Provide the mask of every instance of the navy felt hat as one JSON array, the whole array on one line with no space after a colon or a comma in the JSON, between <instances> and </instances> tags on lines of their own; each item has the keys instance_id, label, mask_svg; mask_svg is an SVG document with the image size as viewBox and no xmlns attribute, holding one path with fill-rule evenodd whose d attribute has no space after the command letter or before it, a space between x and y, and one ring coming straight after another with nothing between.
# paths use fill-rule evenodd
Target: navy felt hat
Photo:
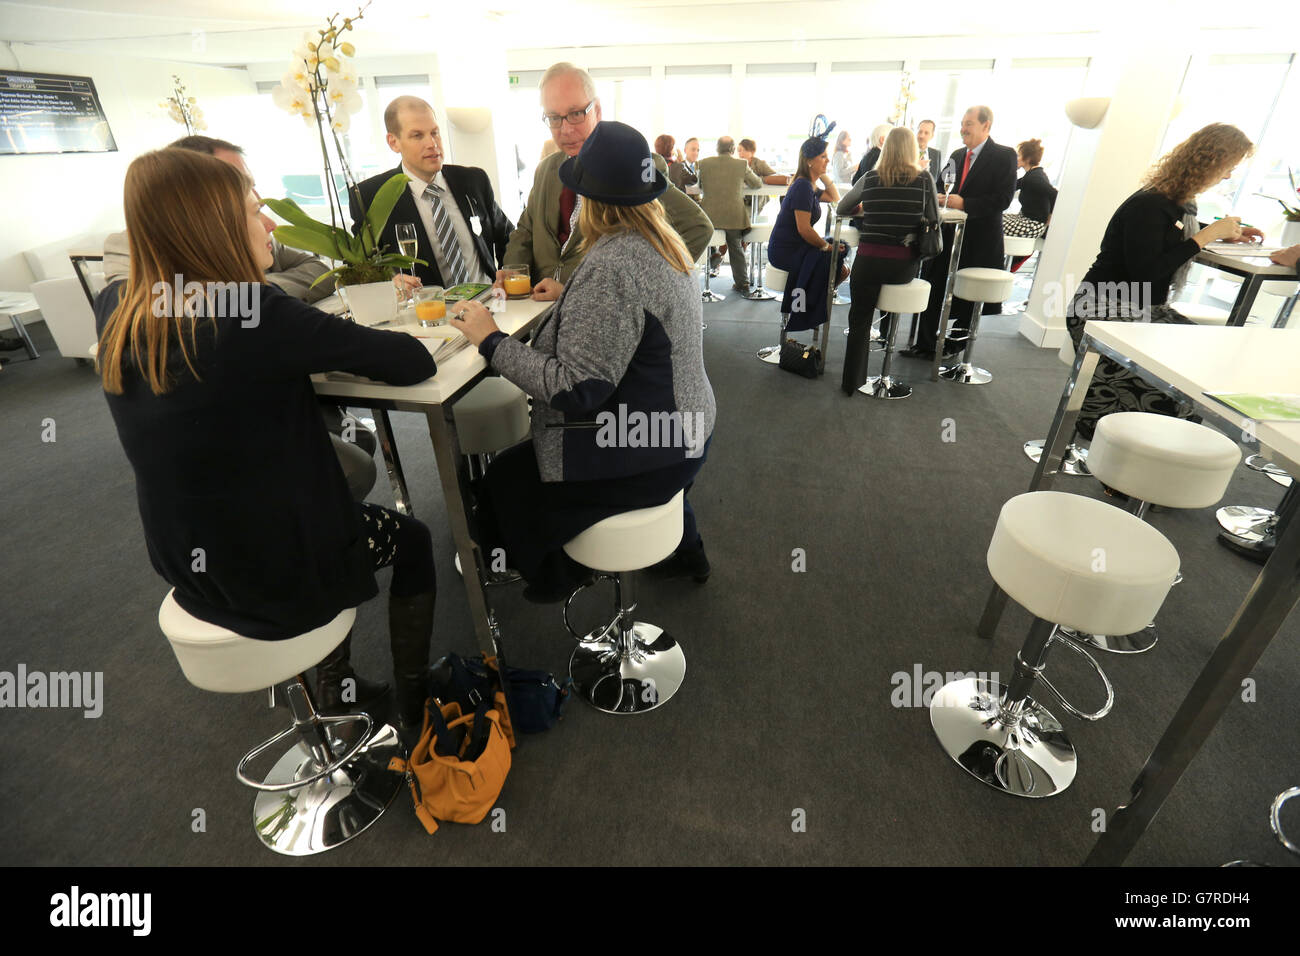
<instances>
[{"instance_id":1,"label":"navy felt hat","mask_svg":"<svg viewBox=\"0 0 1300 956\"><path fill-rule=\"evenodd\" d=\"M632 127L616 121L602 121L597 124L577 155L564 161L558 170L562 183L584 197L612 205L635 206L655 200L667 190L669 180L655 167L649 146L642 134Z\"/></svg>"}]
</instances>

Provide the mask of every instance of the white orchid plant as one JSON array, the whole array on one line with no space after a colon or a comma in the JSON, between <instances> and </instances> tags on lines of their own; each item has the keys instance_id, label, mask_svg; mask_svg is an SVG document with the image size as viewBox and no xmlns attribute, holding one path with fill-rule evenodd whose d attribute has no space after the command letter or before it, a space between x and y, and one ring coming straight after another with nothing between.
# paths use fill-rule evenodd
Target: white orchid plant
<instances>
[{"instance_id":1,"label":"white orchid plant","mask_svg":"<svg viewBox=\"0 0 1300 956\"><path fill-rule=\"evenodd\" d=\"M913 91L914 82L909 73L904 73L901 80L900 89L895 102L893 111L888 120L889 124L893 126L908 125L908 118L911 104L916 100Z\"/></svg>"},{"instance_id":2,"label":"white orchid plant","mask_svg":"<svg viewBox=\"0 0 1300 956\"><path fill-rule=\"evenodd\" d=\"M315 280L320 283L328 276L336 276L339 286L390 280L397 268L409 268L420 260L383 250L377 242L409 177L397 173L381 186L367 208L338 137L349 129L350 117L363 108L354 62L355 47L343 38L363 15L369 1L353 16L341 19L337 13L328 18L324 29L305 32L302 43L293 50L290 67L272 93L273 103L291 114L301 116L309 127L315 127L320 141L331 222L327 225L312 218L291 199L266 199L266 206L290 224L276 227L273 235L284 244L344 263ZM346 229L344 211L334 186L336 164L363 219L357 235Z\"/></svg>"},{"instance_id":3,"label":"white orchid plant","mask_svg":"<svg viewBox=\"0 0 1300 956\"><path fill-rule=\"evenodd\" d=\"M179 76L173 74L173 88L172 95L159 103L160 107L167 109L169 116L172 120L185 126L188 136L208 128L202 110L198 105L195 97L188 95L184 85Z\"/></svg>"}]
</instances>

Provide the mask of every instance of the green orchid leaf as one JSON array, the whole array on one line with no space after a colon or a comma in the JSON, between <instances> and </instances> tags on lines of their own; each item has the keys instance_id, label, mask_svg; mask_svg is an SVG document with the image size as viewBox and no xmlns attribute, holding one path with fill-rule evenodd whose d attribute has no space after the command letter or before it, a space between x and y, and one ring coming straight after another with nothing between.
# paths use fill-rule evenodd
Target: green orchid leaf
<instances>
[{"instance_id":1,"label":"green orchid leaf","mask_svg":"<svg viewBox=\"0 0 1300 956\"><path fill-rule=\"evenodd\" d=\"M284 245L328 258L349 260L336 243L338 238L334 231L324 235L315 230L296 225L276 226L273 232L274 237Z\"/></svg>"},{"instance_id":2,"label":"green orchid leaf","mask_svg":"<svg viewBox=\"0 0 1300 956\"><path fill-rule=\"evenodd\" d=\"M409 177L402 173L397 173L384 183L376 193L366 213L366 222L374 236L381 236L395 205L409 181Z\"/></svg>"},{"instance_id":3,"label":"green orchid leaf","mask_svg":"<svg viewBox=\"0 0 1300 956\"><path fill-rule=\"evenodd\" d=\"M262 200L276 215L293 225L314 230L325 235L330 235L335 231L333 227L315 220L303 210L291 199L268 199Z\"/></svg>"}]
</instances>

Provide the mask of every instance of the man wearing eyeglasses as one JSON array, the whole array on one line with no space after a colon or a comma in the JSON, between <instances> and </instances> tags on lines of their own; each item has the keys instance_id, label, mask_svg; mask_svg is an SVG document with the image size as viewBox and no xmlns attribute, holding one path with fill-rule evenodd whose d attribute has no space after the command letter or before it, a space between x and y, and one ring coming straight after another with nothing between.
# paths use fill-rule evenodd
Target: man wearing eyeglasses
<instances>
[{"instance_id":1,"label":"man wearing eyeglasses","mask_svg":"<svg viewBox=\"0 0 1300 956\"><path fill-rule=\"evenodd\" d=\"M506 263L529 262L534 286L532 297L543 302L558 299L565 283L582 259L576 194L559 180L559 166L568 158L576 155L601 118L600 104L590 74L570 63L563 62L552 65L541 78L540 93L544 119L559 150L538 164L528 202L510 238L504 259ZM694 260L699 258L711 238L713 225L695 202L672 185L660 198L669 222L680 235ZM497 272L496 287L503 287L504 272Z\"/></svg>"}]
</instances>

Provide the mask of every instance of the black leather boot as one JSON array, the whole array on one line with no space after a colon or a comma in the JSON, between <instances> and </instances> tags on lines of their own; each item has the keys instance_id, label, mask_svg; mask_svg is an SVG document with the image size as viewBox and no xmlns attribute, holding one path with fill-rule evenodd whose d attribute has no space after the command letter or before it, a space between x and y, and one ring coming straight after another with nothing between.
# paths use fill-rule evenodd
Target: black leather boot
<instances>
[{"instance_id":1,"label":"black leather boot","mask_svg":"<svg viewBox=\"0 0 1300 956\"><path fill-rule=\"evenodd\" d=\"M322 714L332 716L354 711L364 711L374 716L374 708L389 691L389 685L383 682L371 681L357 675L350 664L350 646L352 635L350 630L348 635L341 644L317 665L314 691L317 709ZM344 680L355 682L345 689ZM345 691L349 699L344 700Z\"/></svg>"},{"instance_id":2,"label":"black leather boot","mask_svg":"<svg viewBox=\"0 0 1300 956\"><path fill-rule=\"evenodd\" d=\"M435 597L436 591L432 590L410 597L389 596L389 616L390 644L394 665L395 687L395 706L400 739L410 747L421 731L429 686L429 664Z\"/></svg>"}]
</instances>

